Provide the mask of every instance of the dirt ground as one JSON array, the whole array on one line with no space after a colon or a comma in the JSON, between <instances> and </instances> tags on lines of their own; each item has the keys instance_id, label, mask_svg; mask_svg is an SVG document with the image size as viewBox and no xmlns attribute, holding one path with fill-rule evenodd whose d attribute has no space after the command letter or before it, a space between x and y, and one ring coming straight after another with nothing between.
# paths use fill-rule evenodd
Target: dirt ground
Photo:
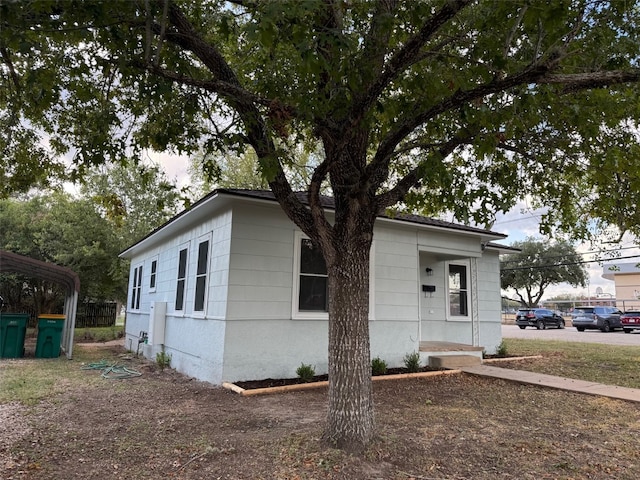
<instances>
[{"instance_id":1,"label":"dirt ground","mask_svg":"<svg viewBox=\"0 0 640 480\"><path fill-rule=\"evenodd\" d=\"M141 377L122 380L96 379L100 372L88 370L69 378L56 379L56 394L34 406L0 403L0 478L5 480L24 479L349 479L360 480L385 479L481 479L636 479L640 478L640 405L459 374L423 379L374 382L377 426L377 438L363 456L352 456L325 446L321 440L326 411L326 389L245 398L229 391L190 379L171 370L162 371L133 358L128 365L144 373ZM103 347L105 357L122 358L123 349Z\"/></svg>"}]
</instances>

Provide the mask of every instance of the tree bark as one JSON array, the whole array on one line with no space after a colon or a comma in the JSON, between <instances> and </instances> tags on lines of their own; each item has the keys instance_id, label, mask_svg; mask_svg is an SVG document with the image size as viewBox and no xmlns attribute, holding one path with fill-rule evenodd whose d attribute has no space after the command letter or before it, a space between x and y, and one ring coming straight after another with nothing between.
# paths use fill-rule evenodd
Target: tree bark
<instances>
[{"instance_id":1,"label":"tree bark","mask_svg":"<svg viewBox=\"0 0 640 480\"><path fill-rule=\"evenodd\" d=\"M353 237L343 243L336 255L336 259L328 265L329 283L329 391L326 439L337 447L350 452L361 452L371 440L374 429L374 413L372 391L368 314L369 310L369 266L371 235L360 234L354 243Z\"/></svg>"}]
</instances>

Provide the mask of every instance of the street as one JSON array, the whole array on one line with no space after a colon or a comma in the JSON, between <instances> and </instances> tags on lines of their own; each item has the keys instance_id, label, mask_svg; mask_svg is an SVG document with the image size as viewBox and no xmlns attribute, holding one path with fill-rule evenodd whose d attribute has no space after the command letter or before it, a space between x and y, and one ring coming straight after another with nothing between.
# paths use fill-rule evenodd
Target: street
<instances>
[{"instance_id":1,"label":"street","mask_svg":"<svg viewBox=\"0 0 640 480\"><path fill-rule=\"evenodd\" d=\"M587 330L583 332L579 332L573 327L567 327L564 329L553 329L538 330L532 327L528 327L523 330L515 325L506 325L502 324L502 334L503 338L543 339L590 343L598 343L614 345L636 346L640 346L640 331L626 334L621 330L617 330L609 333L604 333L598 330Z\"/></svg>"}]
</instances>

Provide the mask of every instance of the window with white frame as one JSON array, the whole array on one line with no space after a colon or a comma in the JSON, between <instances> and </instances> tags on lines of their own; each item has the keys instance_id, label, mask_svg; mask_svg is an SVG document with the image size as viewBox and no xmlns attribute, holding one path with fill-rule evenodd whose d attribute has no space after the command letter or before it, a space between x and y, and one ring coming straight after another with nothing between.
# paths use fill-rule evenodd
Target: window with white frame
<instances>
[{"instance_id":1,"label":"window with white frame","mask_svg":"<svg viewBox=\"0 0 640 480\"><path fill-rule=\"evenodd\" d=\"M142 275L143 269L142 265L141 265L133 269L131 301L130 308L133 310L140 310L140 300L142 288Z\"/></svg>"},{"instance_id":2,"label":"window with white frame","mask_svg":"<svg viewBox=\"0 0 640 480\"><path fill-rule=\"evenodd\" d=\"M464 263L448 263L448 295L449 317L452 319L467 319L469 316L469 294L470 292L468 274L468 265Z\"/></svg>"},{"instance_id":3,"label":"window with white frame","mask_svg":"<svg viewBox=\"0 0 640 480\"><path fill-rule=\"evenodd\" d=\"M194 311L199 312L204 312L206 293L207 276L208 270L209 248L209 239L201 241L198 246L198 253L196 275L195 292L194 307Z\"/></svg>"},{"instance_id":4,"label":"window with white frame","mask_svg":"<svg viewBox=\"0 0 640 480\"><path fill-rule=\"evenodd\" d=\"M177 281L176 293L175 306L175 311L180 311L184 309L184 299L186 287L187 258L188 256L188 248L184 248L179 251Z\"/></svg>"},{"instance_id":5,"label":"window with white frame","mask_svg":"<svg viewBox=\"0 0 640 480\"><path fill-rule=\"evenodd\" d=\"M323 256L320 251L302 232L296 231L294 239L294 260L293 283L292 317L302 319L328 319L328 275L326 266ZM369 303L369 319L373 321L375 304L374 293L375 289L374 278L374 249L372 244L370 260Z\"/></svg>"},{"instance_id":6,"label":"window with white frame","mask_svg":"<svg viewBox=\"0 0 640 480\"><path fill-rule=\"evenodd\" d=\"M157 259L153 259L155 260L152 260L150 269L149 290L150 292L154 292L156 290L157 276L157 267L158 263Z\"/></svg>"},{"instance_id":7,"label":"window with white frame","mask_svg":"<svg viewBox=\"0 0 640 480\"><path fill-rule=\"evenodd\" d=\"M311 311L318 312L328 312L328 277L327 270L324 258L320 250L308 238L300 238L300 255L298 307L299 311L307 312Z\"/></svg>"}]
</instances>

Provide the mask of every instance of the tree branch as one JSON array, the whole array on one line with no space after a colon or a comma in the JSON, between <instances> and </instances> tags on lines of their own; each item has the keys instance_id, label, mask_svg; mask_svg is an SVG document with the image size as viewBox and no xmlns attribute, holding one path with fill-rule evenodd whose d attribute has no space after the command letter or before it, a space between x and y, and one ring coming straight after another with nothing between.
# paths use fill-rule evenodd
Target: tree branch
<instances>
[{"instance_id":1,"label":"tree branch","mask_svg":"<svg viewBox=\"0 0 640 480\"><path fill-rule=\"evenodd\" d=\"M405 196L411 188L416 187L420 185L423 174L427 167L428 158L424 160L420 162L406 175L396 183L396 186L385 193L378 196L378 211L382 212L387 208L400 202ZM440 158L444 158L453 152L459 146L469 143L472 139L471 137L457 137L448 141L437 150L437 154Z\"/></svg>"},{"instance_id":2,"label":"tree branch","mask_svg":"<svg viewBox=\"0 0 640 480\"><path fill-rule=\"evenodd\" d=\"M524 84L534 83L546 73L550 67L548 62L537 64L533 64L517 74L503 78L494 78L490 83L482 85L467 91L458 90L449 97L425 110L421 110L418 104L415 109L410 109L403 120L399 121L396 129L391 131L380 143L372 162L367 167L367 175L375 189L379 187L386 177L389 163L396 146L407 136L421 125L445 112L453 110L474 100ZM555 64L556 59L554 58L548 61Z\"/></svg>"},{"instance_id":3,"label":"tree branch","mask_svg":"<svg viewBox=\"0 0 640 480\"><path fill-rule=\"evenodd\" d=\"M10 76L15 87L17 92L20 92L21 89L19 76L15 70L14 66L8 51L3 45L0 49L0 57L2 58L3 62L7 67L9 71Z\"/></svg>"},{"instance_id":4,"label":"tree branch","mask_svg":"<svg viewBox=\"0 0 640 480\"><path fill-rule=\"evenodd\" d=\"M160 57L165 36L166 33L167 19L169 4L169 0L164 0L164 3L162 13L162 22L160 26L160 32L158 40L158 44L155 56L153 63L154 66L159 66Z\"/></svg>"},{"instance_id":5,"label":"tree branch","mask_svg":"<svg viewBox=\"0 0 640 480\"><path fill-rule=\"evenodd\" d=\"M627 83L634 83L640 81L640 69L636 69L626 71L620 70L610 71L594 72L579 74L548 74L540 78L537 83L541 84L560 85L564 85L563 93L567 93L590 89L594 88L598 88Z\"/></svg>"},{"instance_id":6,"label":"tree branch","mask_svg":"<svg viewBox=\"0 0 640 480\"><path fill-rule=\"evenodd\" d=\"M391 29L383 30L384 21L384 17L391 14L397 6L397 0L378 0L376 4L376 10L372 17L370 28L363 40L364 46L361 58L367 62L367 66L371 72L382 71L383 66L389 40L390 39Z\"/></svg>"},{"instance_id":7,"label":"tree branch","mask_svg":"<svg viewBox=\"0 0 640 480\"><path fill-rule=\"evenodd\" d=\"M316 33L315 49L317 54L320 58L324 59L326 67L321 65L322 69L319 73L317 85L318 92L323 92L326 98L329 99L333 96L331 91L334 86L331 79L333 70L338 68L333 62L340 57L339 52L334 51L337 42L327 41L327 36L330 31L336 36L342 35L342 16L337 9L341 8L336 0L323 0L324 9L319 14L314 17L313 26Z\"/></svg>"},{"instance_id":8,"label":"tree branch","mask_svg":"<svg viewBox=\"0 0 640 480\"><path fill-rule=\"evenodd\" d=\"M509 51L514 37L517 30L521 24L525 14L528 9L528 5L524 5L519 11L518 16L505 42L503 54L506 59L509 55Z\"/></svg>"},{"instance_id":9,"label":"tree branch","mask_svg":"<svg viewBox=\"0 0 640 480\"><path fill-rule=\"evenodd\" d=\"M245 127L248 140L254 149L261 164L265 165L270 170L275 171L275 175L269 184L274 195L287 215L307 232L314 232L314 223L309 211L298 199L292 190L277 155L275 146L268 132L268 128L255 103L255 96L239 93L244 91L237 77L216 47L204 41L196 31L177 5L172 0L169 4L168 20L177 32L167 32L166 39L185 49L194 53L213 75L215 80L235 87L235 92L231 92L230 88L223 92L219 92L239 115Z\"/></svg>"},{"instance_id":10,"label":"tree branch","mask_svg":"<svg viewBox=\"0 0 640 480\"><path fill-rule=\"evenodd\" d=\"M421 59L420 50L443 24L450 20L471 2L471 0L453 0L448 2L425 23L417 34L412 37L394 54L378 77L374 79L370 85L364 85L364 92L354 103L349 116L351 123L356 123L371 107L390 82L409 67ZM367 58L363 57L363 61L368 62Z\"/></svg>"},{"instance_id":11,"label":"tree branch","mask_svg":"<svg viewBox=\"0 0 640 480\"><path fill-rule=\"evenodd\" d=\"M312 216L315 220L317 224L320 224L324 227L312 233L320 234L322 232L332 232L333 228L326 218L323 210L320 196L322 185L331 166L326 158L314 169L309 187L309 204ZM323 242L326 248L333 248L333 243L324 238ZM312 232L307 232L305 233L309 234Z\"/></svg>"},{"instance_id":12,"label":"tree branch","mask_svg":"<svg viewBox=\"0 0 640 480\"><path fill-rule=\"evenodd\" d=\"M197 79L165 69L155 65L138 61L134 61L130 63L134 67L146 70L151 73L176 83L184 85L193 86L207 91L211 93L216 93L227 99L235 99L244 103L271 107L275 102L271 99L259 96L245 89L238 84L226 81L211 79L207 80L203 79ZM289 114L296 114L292 107L287 106L283 106Z\"/></svg>"}]
</instances>

